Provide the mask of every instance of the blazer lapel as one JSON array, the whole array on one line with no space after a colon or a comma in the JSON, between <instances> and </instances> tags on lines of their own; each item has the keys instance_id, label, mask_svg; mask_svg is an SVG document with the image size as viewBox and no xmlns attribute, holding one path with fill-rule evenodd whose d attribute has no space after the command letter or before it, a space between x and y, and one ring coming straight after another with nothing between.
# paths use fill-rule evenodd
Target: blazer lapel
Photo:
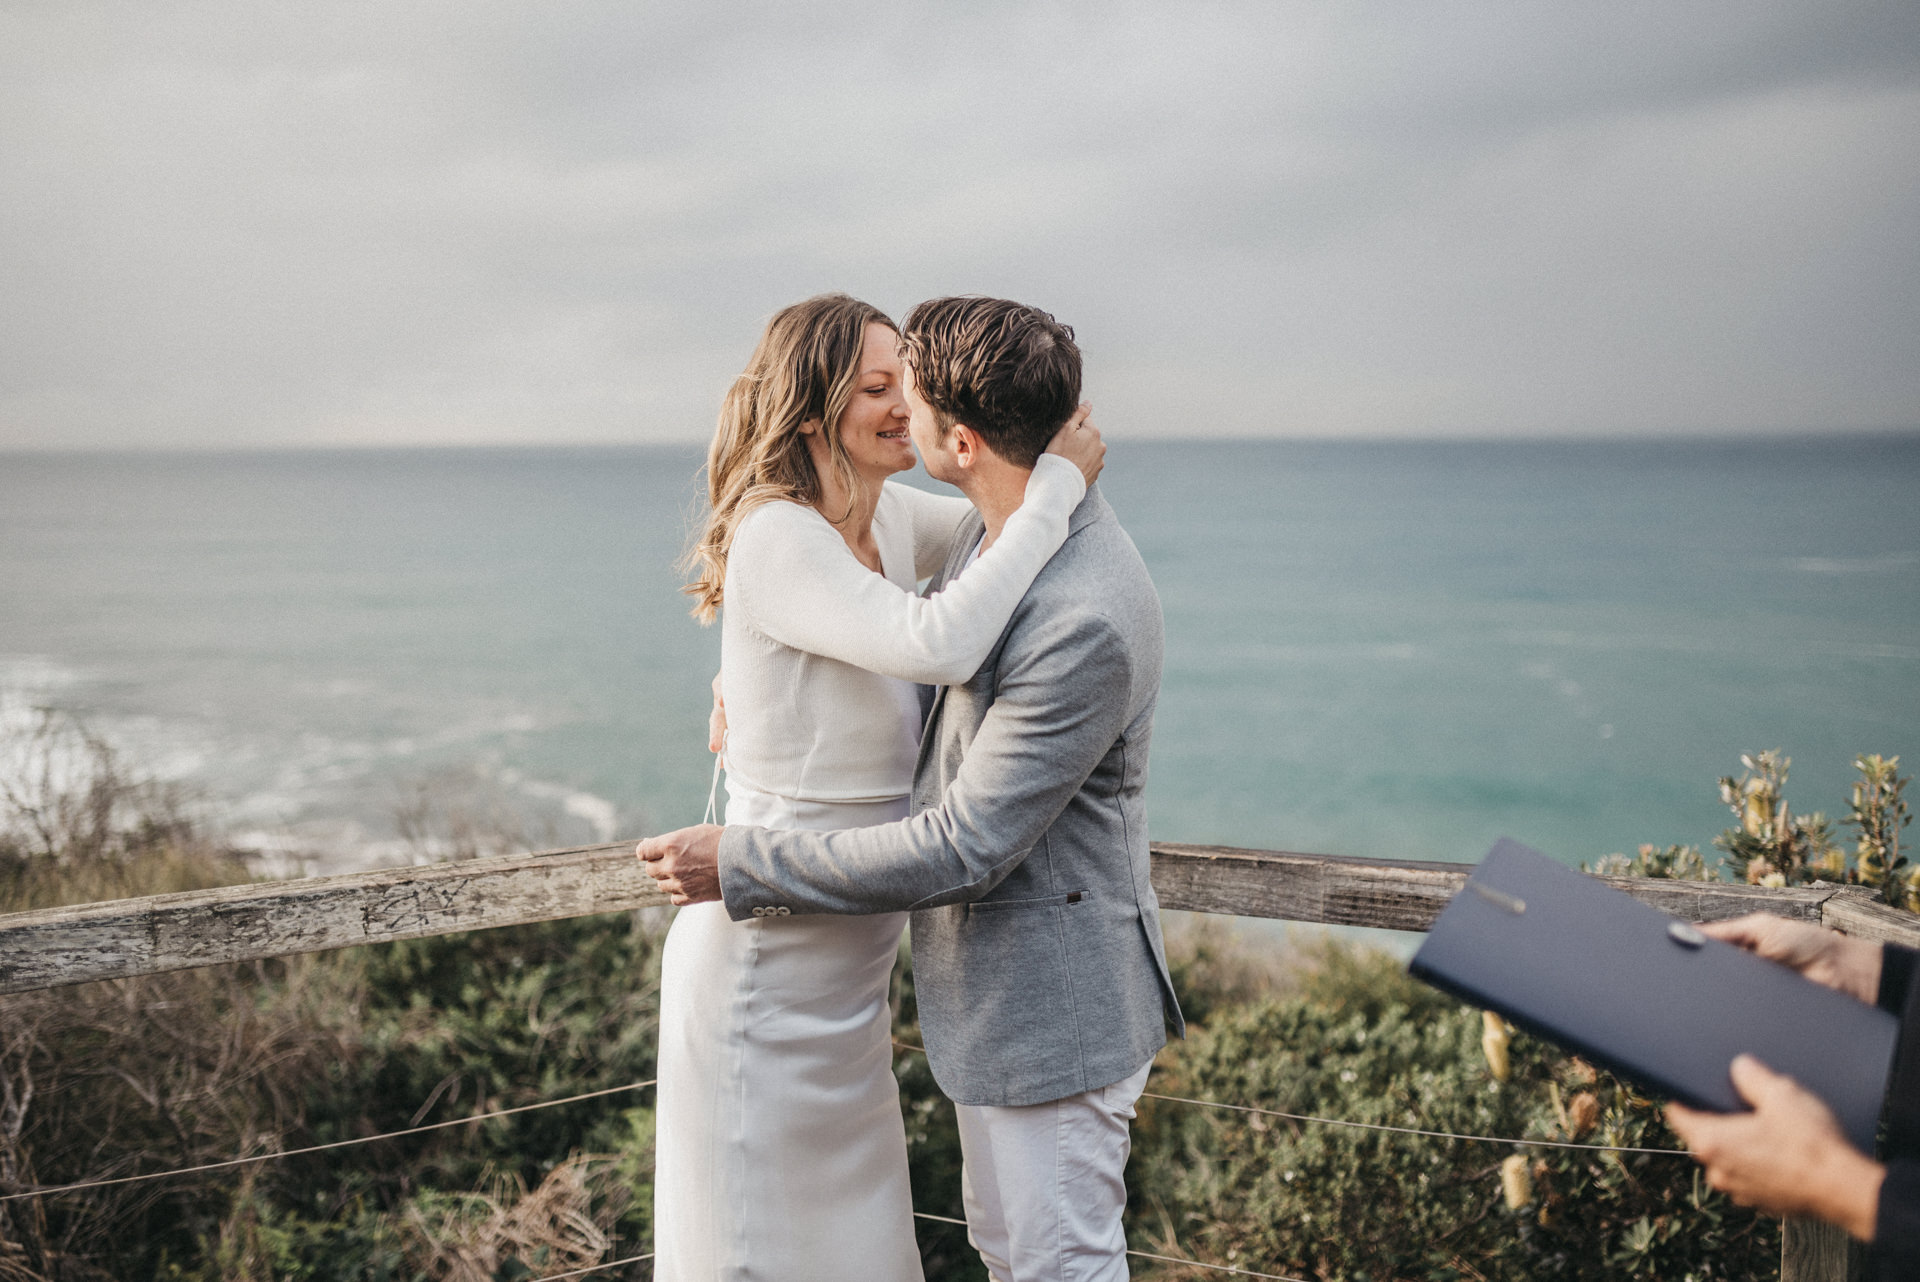
<instances>
[{"instance_id":1,"label":"blazer lapel","mask_svg":"<svg viewBox=\"0 0 1920 1282\"><path fill-rule=\"evenodd\" d=\"M958 526L944 566L929 582L927 592L929 596L941 590L962 571L984 529L984 523L978 512L969 513ZM949 686L934 686L932 698L923 718L921 741L916 766L916 780L927 765L930 746L934 739L933 729L939 717Z\"/></svg>"},{"instance_id":2,"label":"blazer lapel","mask_svg":"<svg viewBox=\"0 0 1920 1282\"><path fill-rule=\"evenodd\" d=\"M927 595L931 595L945 587L964 567L973 547L984 531L984 521L976 509L968 513L958 525L942 569L929 581Z\"/></svg>"}]
</instances>

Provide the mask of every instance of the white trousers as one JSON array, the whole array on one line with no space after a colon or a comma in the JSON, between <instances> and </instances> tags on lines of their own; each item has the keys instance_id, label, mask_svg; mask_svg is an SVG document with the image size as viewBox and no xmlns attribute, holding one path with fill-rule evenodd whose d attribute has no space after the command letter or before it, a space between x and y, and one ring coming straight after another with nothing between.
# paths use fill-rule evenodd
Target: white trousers
<instances>
[{"instance_id":1,"label":"white trousers","mask_svg":"<svg viewBox=\"0 0 1920 1282\"><path fill-rule=\"evenodd\" d=\"M995 1282L1125 1282L1128 1276L1122 1220L1126 1197L1123 1175L1130 1148L1129 1124L1151 1068L1151 1060L1130 1076L1111 1085L1046 1103L1022 1107L956 1106L963 1157L963 1192L970 1239Z\"/></svg>"}]
</instances>

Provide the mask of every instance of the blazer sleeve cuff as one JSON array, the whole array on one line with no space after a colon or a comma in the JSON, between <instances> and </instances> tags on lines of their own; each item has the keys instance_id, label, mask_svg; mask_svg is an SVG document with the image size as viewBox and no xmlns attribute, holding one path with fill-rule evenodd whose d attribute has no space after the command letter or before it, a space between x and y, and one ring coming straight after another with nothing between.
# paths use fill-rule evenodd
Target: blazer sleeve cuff
<instances>
[{"instance_id":1,"label":"blazer sleeve cuff","mask_svg":"<svg viewBox=\"0 0 1920 1282\"><path fill-rule=\"evenodd\" d=\"M1896 1015L1904 1013L1916 965L1920 960L1920 952L1900 945L1889 943L1883 945L1882 969L1877 1001L1879 1007Z\"/></svg>"},{"instance_id":2,"label":"blazer sleeve cuff","mask_svg":"<svg viewBox=\"0 0 1920 1282\"><path fill-rule=\"evenodd\" d=\"M723 903L730 919L737 921L750 919L756 915L752 909L765 907L766 890L746 870L753 835L762 830L744 825L728 825L723 829L717 856L717 872Z\"/></svg>"}]
</instances>

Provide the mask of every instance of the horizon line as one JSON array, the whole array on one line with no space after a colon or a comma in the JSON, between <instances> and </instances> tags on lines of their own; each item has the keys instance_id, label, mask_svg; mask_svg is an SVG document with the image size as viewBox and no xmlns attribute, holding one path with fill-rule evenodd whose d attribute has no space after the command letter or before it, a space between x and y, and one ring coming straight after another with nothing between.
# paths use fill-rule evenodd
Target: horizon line
<instances>
[{"instance_id":1,"label":"horizon line","mask_svg":"<svg viewBox=\"0 0 1920 1282\"><path fill-rule=\"evenodd\" d=\"M1186 434L1108 435L1112 444L1242 444L1389 446L1588 445L1809 445L1920 440L1920 424L1907 426L1813 429L1698 430L1693 432L1529 433L1330 435L1302 434ZM264 455L487 452L680 450L706 448L706 440L690 437L660 440L602 441L483 441L208 443L69 445L0 444L0 457L55 457Z\"/></svg>"}]
</instances>

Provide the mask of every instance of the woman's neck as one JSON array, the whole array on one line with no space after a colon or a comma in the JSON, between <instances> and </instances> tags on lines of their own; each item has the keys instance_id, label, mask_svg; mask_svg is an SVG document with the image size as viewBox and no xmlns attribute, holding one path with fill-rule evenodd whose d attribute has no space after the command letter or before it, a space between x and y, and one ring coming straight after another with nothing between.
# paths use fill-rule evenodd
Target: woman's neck
<instances>
[{"instance_id":1,"label":"woman's neck","mask_svg":"<svg viewBox=\"0 0 1920 1282\"><path fill-rule=\"evenodd\" d=\"M861 484L857 492L851 491L840 474L826 460L816 459L816 474L819 480L819 497L813 506L836 528L858 560L877 573L883 573L877 544L872 535L872 523L885 477L860 476Z\"/></svg>"}]
</instances>

